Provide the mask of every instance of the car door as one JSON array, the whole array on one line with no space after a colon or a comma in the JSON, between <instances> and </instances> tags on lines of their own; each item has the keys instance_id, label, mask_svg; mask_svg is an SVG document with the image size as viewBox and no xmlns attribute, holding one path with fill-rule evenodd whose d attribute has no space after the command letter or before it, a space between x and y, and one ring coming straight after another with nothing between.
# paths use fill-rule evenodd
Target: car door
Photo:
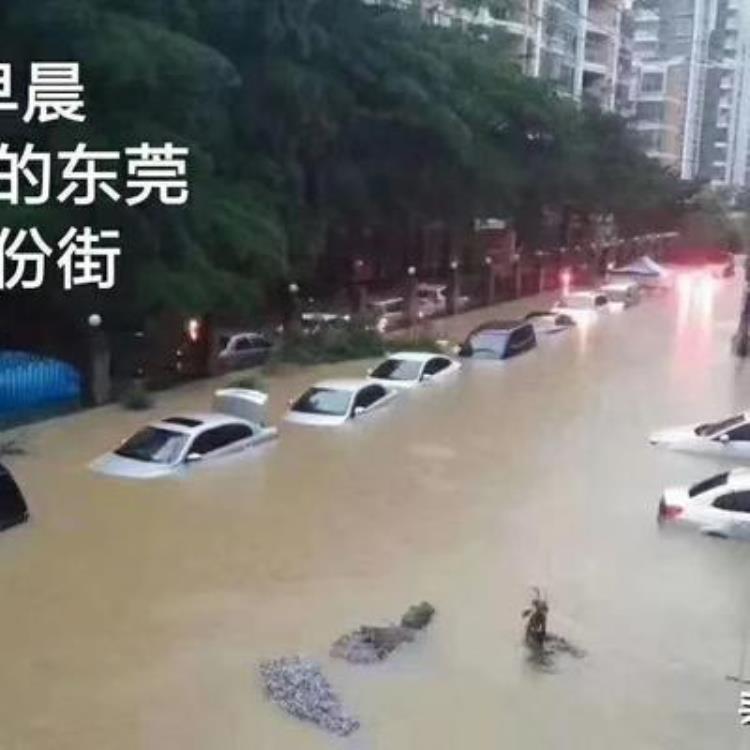
<instances>
[{"instance_id":1,"label":"car door","mask_svg":"<svg viewBox=\"0 0 750 750\"><path fill-rule=\"evenodd\" d=\"M738 490L721 494L712 504L716 521L715 529L718 534L734 538L750 539L750 490ZM707 528L705 533L712 533L713 528Z\"/></svg>"},{"instance_id":2,"label":"car door","mask_svg":"<svg viewBox=\"0 0 750 750\"><path fill-rule=\"evenodd\" d=\"M716 440L720 448L721 455L742 458L750 458L750 424L746 423L727 431L718 436Z\"/></svg>"},{"instance_id":3,"label":"car door","mask_svg":"<svg viewBox=\"0 0 750 750\"><path fill-rule=\"evenodd\" d=\"M237 422L207 429L195 438L186 455L190 461L216 458L234 452L242 450L252 443L253 431L249 425Z\"/></svg>"},{"instance_id":4,"label":"car door","mask_svg":"<svg viewBox=\"0 0 750 750\"><path fill-rule=\"evenodd\" d=\"M445 376L449 372L452 363L451 360L445 357L433 357L427 361L423 369L420 379L423 381L429 381L439 379Z\"/></svg>"},{"instance_id":5,"label":"car door","mask_svg":"<svg viewBox=\"0 0 750 750\"><path fill-rule=\"evenodd\" d=\"M382 386L373 383L360 389L353 401L350 417L352 418L361 414L368 413L384 403L388 391Z\"/></svg>"}]
</instances>

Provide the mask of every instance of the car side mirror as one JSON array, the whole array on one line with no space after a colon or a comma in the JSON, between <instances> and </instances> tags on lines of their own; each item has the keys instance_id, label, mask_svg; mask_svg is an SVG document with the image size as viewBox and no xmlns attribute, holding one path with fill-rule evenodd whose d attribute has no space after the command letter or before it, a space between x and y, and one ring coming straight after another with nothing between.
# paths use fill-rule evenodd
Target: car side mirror
<instances>
[{"instance_id":1,"label":"car side mirror","mask_svg":"<svg viewBox=\"0 0 750 750\"><path fill-rule=\"evenodd\" d=\"M356 417L364 413L365 409L364 407L360 406L355 406L353 412L353 417Z\"/></svg>"},{"instance_id":2,"label":"car side mirror","mask_svg":"<svg viewBox=\"0 0 750 750\"><path fill-rule=\"evenodd\" d=\"M724 433L717 438L720 443L724 444L729 443L730 439L728 434Z\"/></svg>"},{"instance_id":3,"label":"car side mirror","mask_svg":"<svg viewBox=\"0 0 750 750\"><path fill-rule=\"evenodd\" d=\"M421 377L422 382L423 381L428 381L432 379L433 378L433 374L429 373L423 373Z\"/></svg>"},{"instance_id":4,"label":"car side mirror","mask_svg":"<svg viewBox=\"0 0 750 750\"><path fill-rule=\"evenodd\" d=\"M203 456L202 454L193 452L188 454L185 459L185 463L193 463L202 460Z\"/></svg>"},{"instance_id":5,"label":"car side mirror","mask_svg":"<svg viewBox=\"0 0 750 750\"><path fill-rule=\"evenodd\" d=\"M368 368L367 371L367 375L369 376L373 374L374 368Z\"/></svg>"}]
</instances>

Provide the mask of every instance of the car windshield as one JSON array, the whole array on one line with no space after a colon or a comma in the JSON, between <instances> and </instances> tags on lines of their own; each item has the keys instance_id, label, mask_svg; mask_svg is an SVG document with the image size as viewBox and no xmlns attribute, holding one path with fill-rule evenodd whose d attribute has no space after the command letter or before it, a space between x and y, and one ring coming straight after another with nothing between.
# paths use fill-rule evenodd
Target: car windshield
<instances>
[{"instance_id":1,"label":"car windshield","mask_svg":"<svg viewBox=\"0 0 750 750\"><path fill-rule=\"evenodd\" d=\"M307 390L293 405L292 410L297 412L335 416L345 416L348 412L352 395L350 391L314 387Z\"/></svg>"},{"instance_id":2,"label":"car windshield","mask_svg":"<svg viewBox=\"0 0 750 750\"><path fill-rule=\"evenodd\" d=\"M696 435L706 437L711 437L741 424L745 421L744 415L738 415L727 419L712 423L707 423L699 425L695 430Z\"/></svg>"},{"instance_id":3,"label":"car windshield","mask_svg":"<svg viewBox=\"0 0 750 750\"><path fill-rule=\"evenodd\" d=\"M715 475L709 478L697 483L690 488L688 493L691 498L715 488L726 484L728 479L728 474L727 472Z\"/></svg>"},{"instance_id":4,"label":"car windshield","mask_svg":"<svg viewBox=\"0 0 750 750\"><path fill-rule=\"evenodd\" d=\"M470 337L463 352L469 356L480 358L488 358L503 357L509 336L509 331L491 330L477 333Z\"/></svg>"},{"instance_id":5,"label":"car windshield","mask_svg":"<svg viewBox=\"0 0 750 750\"><path fill-rule=\"evenodd\" d=\"M419 376L422 368L422 362L393 358L386 360L373 370L372 377L383 379L402 381L416 380Z\"/></svg>"},{"instance_id":6,"label":"car windshield","mask_svg":"<svg viewBox=\"0 0 750 750\"><path fill-rule=\"evenodd\" d=\"M162 464L170 464L177 461L189 437L182 433L155 427L146 427L135 434L114 451L116 455L136 460Z\"/></svg>"}]
</instances>

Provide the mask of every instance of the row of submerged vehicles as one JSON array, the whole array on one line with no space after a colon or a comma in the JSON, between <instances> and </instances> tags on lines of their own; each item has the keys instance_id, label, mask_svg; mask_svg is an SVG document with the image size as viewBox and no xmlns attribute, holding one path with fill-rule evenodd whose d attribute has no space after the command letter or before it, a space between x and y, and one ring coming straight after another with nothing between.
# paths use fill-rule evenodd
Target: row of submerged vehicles
<instances>
[{"instance_id":1,"label":"row of submerged vehicles","mask_svg":"<svg viewBox=\"0 0 750 750\"><path fill-rule=\"evenodd\" d=\"M658 522L664 526L688 527L710 537L750 540L750 468L734 468L711 476L694 484L668 487L660 498L658 508ZM750 411L725 418L663 429L652 434L649 439L652 445L672 450L704 455L725 460L750 461Z\"/></svg>"},{"instance_id":2,"label":"row of submerged vehicles","mask_svg":"<svg viewBox=\"0 0 750 750\"><path fill-rule=\"evenodd\" d=\"M540 338L561 333L614 308L631 306L639 300L638 284L623 282L592 290L575 291L563 296L551 310L531 312L522 320L486 322L474 329L460 346L446 345L444 351L400 351L390 354L361 378L335 378L316 382L290 403L283 421L315 427L333 427L363 420L369 415L387 406L407 390L447 381L458 375L466 359L503 360L520 355L536 347ZM267 394L243 388L225 388L215 392L212 408L206 412L179 414L146 425L116 448L93 461L90 466L94 471L113 476L147 479L185 471L190 466L230 455L243 453L278 437L278 429L266 423Z\"/></svg>"}]
</instances>

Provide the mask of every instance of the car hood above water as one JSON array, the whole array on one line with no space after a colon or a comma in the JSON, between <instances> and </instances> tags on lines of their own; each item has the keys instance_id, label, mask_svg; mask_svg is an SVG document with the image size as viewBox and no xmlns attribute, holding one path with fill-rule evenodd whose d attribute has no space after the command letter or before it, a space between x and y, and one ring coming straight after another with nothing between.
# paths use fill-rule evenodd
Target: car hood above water
<instances>
[{"instance_id":1,"label":"car hood above water","mask_svg":"<svg viewBox=\"0 0 750 750\"><path fill-rule=\"evenodd\" d=\"M110 476L143 479L155 478L172 474L176 469L175 465L151 463L123 457L111 452L101 456L90 463L89 468L93 471Z\"/></svg>"}]
</instances>

